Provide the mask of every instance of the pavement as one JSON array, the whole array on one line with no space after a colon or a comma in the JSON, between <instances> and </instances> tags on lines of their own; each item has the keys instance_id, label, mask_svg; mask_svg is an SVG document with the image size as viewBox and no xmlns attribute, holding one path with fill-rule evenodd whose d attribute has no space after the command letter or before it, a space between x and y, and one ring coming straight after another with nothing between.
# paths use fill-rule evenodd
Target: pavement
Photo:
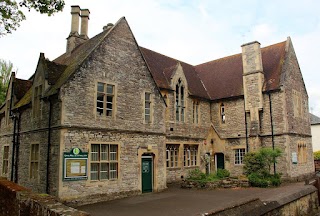
<instances>
[{"instance_id":1,"label":"pavement","mask_svg":"<svg viewBox=\"0 0 320 216\"><path fill-rule=\"evenodd\" d=\"M256 198L260 198L261 201L266 202L275 201L292 194L297 193L306 187L314 187L312 186L306 186L301 182L297 183L292 183L283 185L277 188L245 188L223 189L206 190L188 189L182 189L176 186L169 186L167 191L156 193L148 193L133 197L81 206L78 209L89 213L93 216L129 216L127 215L136 216L181 216L196 215L228 207Z\"/></svg>"}]
</instances>

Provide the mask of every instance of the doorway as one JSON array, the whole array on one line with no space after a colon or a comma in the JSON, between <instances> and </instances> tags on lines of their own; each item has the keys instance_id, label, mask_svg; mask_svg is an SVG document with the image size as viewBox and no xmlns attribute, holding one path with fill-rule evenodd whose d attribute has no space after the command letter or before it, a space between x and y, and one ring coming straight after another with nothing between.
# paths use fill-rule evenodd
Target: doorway
<instances>
[{"instance_id":1,"label":"doorway","mask_svg":"<svg viewBox=\"0 0 320 216\"><path fill-rule=\"evenodd\" d=\"M142 193L152 192L153 190L153 157L151 156L142 156L141 170L142 176L141 175L142 181Z\"/></svg>"},{"instance_id":2,"label":"doorway","mask_svg":"<svg viewBox=\"0 0 320 216\"><path fill-rule=\"evenodd\" d=\"M215 159L216 163L216 167L217 171L219 169L223 169L225 168L224 155L223 153L216 153L215 155L216 159L215 157L216 161Z\"/></svg>"}]
</instances>

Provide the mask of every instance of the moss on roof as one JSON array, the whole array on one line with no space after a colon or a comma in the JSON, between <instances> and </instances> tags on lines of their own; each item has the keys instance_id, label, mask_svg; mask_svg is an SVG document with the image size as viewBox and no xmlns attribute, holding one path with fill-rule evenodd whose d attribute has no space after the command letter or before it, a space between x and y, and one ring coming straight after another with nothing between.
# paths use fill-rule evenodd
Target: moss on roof
<instances>
[{"instance_id":1,"label":"moss on roof","mask_svg":"<svg viewBox=\"0 0 320 216\"><path fill-rule=\"evenodd\" d=\"M32 94L32 89L31 87L18 103L17 102L13 109L19 108L29 104L30 102L31 104Z\"/></svg>"}]
</instances>

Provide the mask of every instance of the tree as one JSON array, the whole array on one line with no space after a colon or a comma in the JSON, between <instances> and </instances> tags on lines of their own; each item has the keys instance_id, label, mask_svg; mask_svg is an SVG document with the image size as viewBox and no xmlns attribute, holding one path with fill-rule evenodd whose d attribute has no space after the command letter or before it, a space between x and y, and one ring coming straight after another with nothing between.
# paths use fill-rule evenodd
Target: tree
<instances>
[{"instance_id":1,"label":"tree","mask_svg":"<svg viewBox=\"0 0 320 216\"><path fill-rule=\"evenodd\" d=\"M20 26L20 22L26 19L25 15L20 9L24 7L29 10L33 9L42 14L46 14L50 16L55 13L63 10L65 4L64 0L22 0L18 2L14 0L1 0L0 5L0 36L8 34L15 30Z\"/></svg>"},{"instance_id":2,"label":"tree","mask_svg":"<svg viewBox=\"0 0 320 216\"><path fill-rule=\"evenodd\" d=\"M4 60L0 59L0 106L5 100L5 98L9 82L11 74L13 70L13 65L9 60L8 62Z\"/></svg>"}]
</instances>

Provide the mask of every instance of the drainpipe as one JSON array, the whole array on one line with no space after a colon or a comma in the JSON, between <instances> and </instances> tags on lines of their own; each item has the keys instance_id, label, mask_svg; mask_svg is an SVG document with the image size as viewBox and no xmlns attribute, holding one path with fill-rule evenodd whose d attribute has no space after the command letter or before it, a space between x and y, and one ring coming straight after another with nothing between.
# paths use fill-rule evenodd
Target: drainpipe
<instances>
[{"instance_id":1,"label":"drainpipe","mask_svg":"<svg viewBox=\"0 0 320 216\"><path fill-rule=\"evenodd\" d=\"M50 161L49 163L50 157L51 140L51 126L52 110L52 103L50 99L50 97L48 98L49 100L49 110L48 127L48 140L47 157L47 164L46 181L46 193L49 194L49 177L50 171L49 172L50 165Z\"/></svg>"},{"instance_id":2,"label":"drainpipe","mask_svg":"<svg viewBox=\"0 0 320 216\"><path fill-rule=\"evenodd\" d=\"M274 138L273 120L272 113L272 105L271 94L272 93L268 92L269 100L270 117L270 121L272 140L272 147L273 151L275 149ZM276 166L275 161L273 165L274 169L274 174L276 174Z\"/></svg>"},{"instance_id":3,"label":"drainpipe","mask_svg":"<svg viewBox=\"0 0 320 216\"><path fill-rule=\"evenodd\" d=\"M249 152L249 148L248 137L248 131L247 126L248 122L247 124L247 119L245 107L245 100L244 102L244 110L245 124L245 131L246 145L246 152Z\"/></svg>"},{"instance_id":4,"label":"drainpipe","mask_svg":"<svg viewBox=\"0 0 320 216\"><path fill-rule=\"evenodd\" d=\"M19 165L18 167L19 157L19 144L20 146L19 140L20 132L21 118L21 114L22 113L18 112L18 116L17 118L16 116L17 124L16 141L15 139L16 143L16 149L15 166L15 181L13 182L18 183L18 169Z\"/></svg>"},{"instance_id":5,"label":"drainpipe","mask_svg":"<svg viewBox=\"0 0 320 216\"><path fill-rule=\"evenodd\" d=\"M12 147L12 155L11 170L11 179L9 180L14 181L14 176L15 160L15 155L16 143L15 139L16 135L16 125L17 121L16 120L16 116L13 115L11 116L14 121L13 135L12 142L13 146Z\"/></svg>"}]
</instances>

